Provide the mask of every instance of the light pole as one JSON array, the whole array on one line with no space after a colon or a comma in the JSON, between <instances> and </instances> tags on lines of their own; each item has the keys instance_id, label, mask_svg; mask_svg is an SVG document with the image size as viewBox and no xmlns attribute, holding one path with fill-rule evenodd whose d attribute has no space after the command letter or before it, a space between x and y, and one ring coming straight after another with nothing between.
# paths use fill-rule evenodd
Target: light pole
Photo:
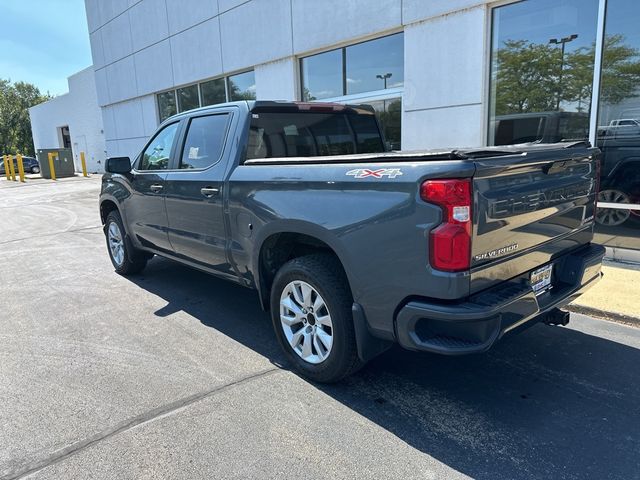
<instances>
[{"instance_id":1,"label":"light pole","mask_svg":"<svg viewBox=\"0 0 640 480\"><path fill-rule=\"evenodd\" d=\"M387 81L391 76L392 78L392 73L387 73L383 75L376 75L376 78L380 79L384 81L384 89L387 89Z\"/></svg>"},{"instance_id":2,"label":"light pole","mask_svg":"<svg viewBox=\"0 0 640 480\"><path fill-rule=\"evenodd\" d=\"M578 34L572 34L572 35L558 39L559 38L553 38L549 40L549 44L561 44L561 62L559 78L558 84L557 101L556 110L559 111L560 107L561 96L564 65L565 49L566 44L578 38Z\"/></svg>"}]
</instances>

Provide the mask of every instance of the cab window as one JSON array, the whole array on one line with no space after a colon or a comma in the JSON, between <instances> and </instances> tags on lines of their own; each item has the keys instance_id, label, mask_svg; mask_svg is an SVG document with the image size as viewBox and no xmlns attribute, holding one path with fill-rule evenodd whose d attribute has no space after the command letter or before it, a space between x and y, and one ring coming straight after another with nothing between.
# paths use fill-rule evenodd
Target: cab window
<instances>
[{"instance_id":1,"label":"cab window","mask_svg":"<svg viewBox=\"0 0 640 480\"><path fill-rule=\"evenodd\" d=\"M171 150L178 130L179 123L173 123L163 128L153 139L148 145L142 154L138 170L165 170L169 168Z\"/></svg>"},{"instance_id":2,"label":"cab window","mask_svg":"<svg viewBox=\"0 0 640 480\"><path fill-rule=\"evenodd\" d=\"M218 162L222 152L226 136L229 115L225 113L192 118L190 121L184 144L179 169L204 169Z\"/></svg>"}]
</instances>

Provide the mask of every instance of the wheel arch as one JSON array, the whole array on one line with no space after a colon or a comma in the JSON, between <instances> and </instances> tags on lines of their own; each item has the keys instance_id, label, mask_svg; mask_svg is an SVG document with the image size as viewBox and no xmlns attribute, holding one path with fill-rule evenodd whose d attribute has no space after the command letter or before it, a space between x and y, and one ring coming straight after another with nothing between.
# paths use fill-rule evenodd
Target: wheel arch
<instances>
[{"instance_id":1,"label":"wheel arch","mask_svg":"<svg viewBox=\"0 0 640 480\"><path fill-rule=\"evenodd\" d=\"M271 287L277 271L289 260L314 253L323 253L334 256L342 269L352 294L353 294L353 283L350 277L348 266L344 260L345 256L342 247L337 239L331 235L329 231L320 227L306 224L308 225L291 225L281 228L272 228L267 232L263 232L262 238L255 251L253 260L254 270L257 275L256 287L258 291L261 305L264 310L268 312Z\"/></svg>"}]
</instances>

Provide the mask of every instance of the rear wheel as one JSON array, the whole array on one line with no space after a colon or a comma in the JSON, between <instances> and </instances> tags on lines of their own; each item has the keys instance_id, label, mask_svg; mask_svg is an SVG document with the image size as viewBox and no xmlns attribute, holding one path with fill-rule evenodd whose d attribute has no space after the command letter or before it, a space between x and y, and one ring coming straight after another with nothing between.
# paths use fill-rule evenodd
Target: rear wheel
<instances>
[{"instance_id":1,"label":"rear wheel","mask_svg":"<svg viewBox=\"0 0 640 480\"><path fill-rule=\"evenodd\" d=\"M33 166L31 169L31 173L36 174L40 173L40 169L39 166Z\"/></svg>"},{"instance_id":2,"label":"rear wheel","mask_svg":"<svg viewBox=\"0 0 640 480\"><path fill-rule=\"evenodd\" d=\"M105 233L109 255L116 272L122 275L130 275L141 272L146 266L148 256L143 252L132 248L125 238L125 231L120 214L114 210L107 215Z\"/></svg>"},{"instance_id":3,"label":"rear wheel","mask_svg":"<svg viewBox=\"0 0 640 480\"><path fill-rule=\"evenodd\" d=\"M631 211L626 209L598 208L595 219L598 224L609 227L617 226L621 225L627 221L631 215ZM598 201L601 202L616 203L629 204L630 200L628 195L622 191L613 189L608 189L600 192L598 196Z\"/></svg>"},{"instance_id":4,"label":"rear wheel","mask_svg":"<svg viewBox=\"0 0 640 480\"><path fill-rule=\"evenodd\" d=\"M357 356L354 327L351 310L352 300L348 284L341 267L336 259L330 255L316 254L294 259L285 264L276 275L271 294L271 309L272 319L277 338L290 361L301 374L315 381L327 383L338 381L357 370L361 365Z\"/></svg>"}]
</instances>

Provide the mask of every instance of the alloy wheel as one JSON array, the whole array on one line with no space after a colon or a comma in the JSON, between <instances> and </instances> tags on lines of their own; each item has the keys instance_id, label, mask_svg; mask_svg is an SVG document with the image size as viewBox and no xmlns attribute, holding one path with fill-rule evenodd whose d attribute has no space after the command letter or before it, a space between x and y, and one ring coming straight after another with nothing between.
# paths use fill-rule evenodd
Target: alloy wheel
<instances>
[{"instance_id":1,"label":"alloy wheel","mask_svg":"<svg viewBox=\"0 0 640 480\"><path fill-rule=\"evenodd\" d=\"M294 352L305 361L312 364L318 364L324 361L330 354L333 344L333 326L330 313L324 300L317 290L309 284L303 281L296 280L289 283L283 290L280 300L280 315L281 325L286 338Z\"/></svg>"},{"instance_id":2,"label":"alloy wheel","mask_svg":"<svg viewBox=\"0 0 640 480\"><path fill-rule=\"evenodd\" d=\"M108 227L108 232L107 234L109 247L111 255L115 263L119 266L123 264L125 256L124 243L121 232L119 227L116 222L111 222Z\"/></svg>"}]
</instances>

